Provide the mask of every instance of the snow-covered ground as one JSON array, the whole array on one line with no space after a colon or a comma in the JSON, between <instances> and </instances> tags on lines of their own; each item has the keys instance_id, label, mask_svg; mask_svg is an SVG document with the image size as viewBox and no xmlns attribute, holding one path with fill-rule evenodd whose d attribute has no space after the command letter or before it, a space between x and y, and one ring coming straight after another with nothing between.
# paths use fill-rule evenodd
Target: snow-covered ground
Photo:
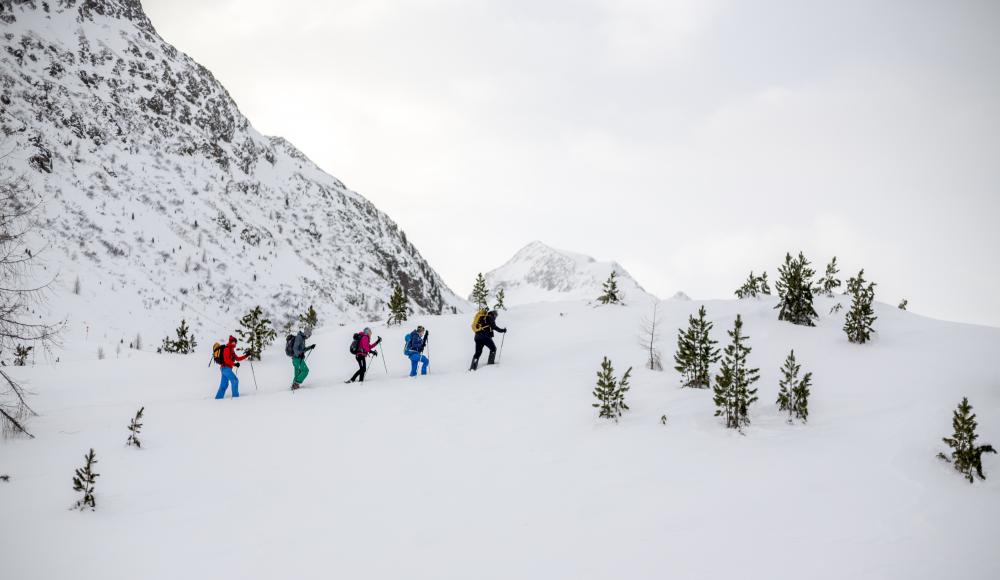
<instances>
[{"instance_id":1,"label":"snow-covered ground","mask_svg":"<svg viewBox=\"0 0 1000 580\"><path fill-rule=\"evenodd\" d=\"M581 302L530 305L502 314L500 324L510 327L499 366L467 373L472 343L466 316L425 317L402 328L380 328L389 375L376 359L368 383L344 385L355 366L347 350L353 326L317 330L306 390L290 393L291 364L276 344L255 367L258 391L246 363L240 371L243 398L213 401L219 370L208 366L207 336L199 355L159 356L146 353L10 370L33 390L35 440L11 440L0 445L0 471L12 477L0 486L0 556L4 579L343 578L673 578L988 579L1000 577L1000 459L986 456L987 481L970 485L936 456L960 397L968 395L979 417L981 441L1000 444L1000 329L940 322L880 305L874 344L849 345L840 329L843 315L823 316L816 329L779 322L769 300L705 302L721 344L739 311L753 347L749 362L761 368L760 397L745 435L724 428L714 414L710 391L679 389L677 373L646 371L636 337L645 306L591 308ZM779 367L791 347L815 380L808 425L788 425L774 407ZM594 377L603 354L611 358L618 372L636 366L628 412L619 424L599 420L591 406ZM97 512L73 512L72 471L92 446L98 455ZM401 336L418 322L430 328L431 376L406 379ZM701 302L665 301L662 349L669 359L677 330ZM142 450L125 447L126 424L140 405L147 407ZM819 299L817 311L828 312L832 300Z\"/></svg>"}]
</instances>

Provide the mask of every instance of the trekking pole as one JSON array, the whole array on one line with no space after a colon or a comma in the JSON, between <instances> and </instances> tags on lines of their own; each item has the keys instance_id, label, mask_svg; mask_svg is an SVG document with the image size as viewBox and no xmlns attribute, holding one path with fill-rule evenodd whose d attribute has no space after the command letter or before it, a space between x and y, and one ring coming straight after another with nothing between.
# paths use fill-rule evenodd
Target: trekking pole
<instances>
[{"instance_id":1,"label":"trekking pole","mask_svg":"<svg viewBox=\"0 0 1000 580\"><path fill-rule=\"evenodd\" d=\"M502 351L505 338L506 334L506 332L505 331L502 335L500 348L498 353L497 360L498 360L498 362L502 355Z\"/></svg>"},{"instance_id":2,"label":"trekking pole","mask_svg":"<svg viewBox=\"0 0 1000 580\"><path fill-rule=\"evenodd\" d=\"M252 375L255 385L255 391L259 390L259 388L256 380L254 368L252 363L252 359L250 360L249 360L252 373Z\"/></svg>"}]
</instances>

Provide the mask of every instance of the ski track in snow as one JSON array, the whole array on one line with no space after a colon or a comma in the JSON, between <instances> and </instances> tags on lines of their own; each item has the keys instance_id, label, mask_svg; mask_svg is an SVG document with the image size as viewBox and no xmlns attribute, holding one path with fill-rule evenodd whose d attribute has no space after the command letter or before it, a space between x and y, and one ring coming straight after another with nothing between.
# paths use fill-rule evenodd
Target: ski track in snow
<instances>
[{"instance_id":1,"label":"ski track in snow","mask_svg":"<svg viewBox=\"0 0 1000 580\"><path fill-rule=\"evenodd\" d=\"M467 373L473 345L467 316L420 317L401 327L378 328L390 374L374 359L365 384L343 385L356 366L347 351L353 326L318 329L305 390L290 393L291 365L276 342L254 369L261 389L255 390L249 364L241 366L241 399L212 400L220 376L204 347L198 355L168 356L126 351L124 358L9 369L35 393L30 402L41 414L29 423L37 438L4 442L0 468L12 481L0 484L0 555L6 578L430 578L961 578L1000 578L995 542L1000 535L1000 459L985 457L988 480L971 486L936 456L950 430L951 412L965 394L978 414L980 441L1000 444L1000 395L994 357L1000 344L1000 329L939 322L879 304L874 343L849 345L841 330L843 315L823 316L815 329L778 322L771 298L760 300L704 302L721 347L738 311L744 316L752 365L760 367L759 398L744 436L724 428L714 413L710 390L679 389L677 373L644 371L636 336L645 308L553 303L518 307L501 315L500 324L510 329L498 367ZM787 425L774 404L780 367L791 347L814 380L808 425ZM631 409L618 424L597 419L591 394L602 355L611 357L618 377L630 365L637 367L627 401ZM98 452L97 512L69 511L75 497L69 479L90 446ZM410 379L401 338L419 322L432 331L430 376ZM677 331L702 302L664 301L661 350L670 361ZM141 404L146 408L141 451L125 447L126 424ZM827 313L833 300L819 298L816 310Z\"/></svg>"}]
</instances>

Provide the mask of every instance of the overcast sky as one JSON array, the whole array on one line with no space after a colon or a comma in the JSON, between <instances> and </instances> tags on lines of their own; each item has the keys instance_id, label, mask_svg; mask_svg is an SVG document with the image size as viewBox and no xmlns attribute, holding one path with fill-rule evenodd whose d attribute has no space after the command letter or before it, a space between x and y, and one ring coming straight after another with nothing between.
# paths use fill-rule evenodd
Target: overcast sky
<instances>
[{"instance_id":1,"label":"overcast sky","mask_svg":"<svg viewBox=\"0 0 1000 580\"><path fill-rule=\"evenodd\" d=\"M913 311L940 318L1000 325L1000 1L917 0L872 2L597 0L575 2L407 0L143 0L160 35L214 72L258 131L286 137L326 170L388 212L455 291L466 295L477 272L493 269L532 240L622 263L645 288L665 298L681 289L696 299L729 297L751 269L772 274L786 251L804 250L819 271L836 254L846 277L861 267L878 283L877 300L893 303L906 296Z\"/></svg>"}]
</instances>

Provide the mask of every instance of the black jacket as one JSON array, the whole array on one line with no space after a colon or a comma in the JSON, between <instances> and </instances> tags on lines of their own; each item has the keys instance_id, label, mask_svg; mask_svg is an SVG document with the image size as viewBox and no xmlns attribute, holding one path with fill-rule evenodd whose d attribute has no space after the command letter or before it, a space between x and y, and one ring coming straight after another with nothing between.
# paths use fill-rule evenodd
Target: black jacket
<instances>
[{"instance_id":1,"label":"black jacket","mask_svg":"<svg viewBox=\"0 0 1000 580\"><path fill-rule=\"evenodd\" d=\"M496 321L496 317L490 314L486 314L481 320L482 329L475 334L476 337L494 337L494 331L505 333L507 329L497 326Z\"/></svg>"}]
</instances>

